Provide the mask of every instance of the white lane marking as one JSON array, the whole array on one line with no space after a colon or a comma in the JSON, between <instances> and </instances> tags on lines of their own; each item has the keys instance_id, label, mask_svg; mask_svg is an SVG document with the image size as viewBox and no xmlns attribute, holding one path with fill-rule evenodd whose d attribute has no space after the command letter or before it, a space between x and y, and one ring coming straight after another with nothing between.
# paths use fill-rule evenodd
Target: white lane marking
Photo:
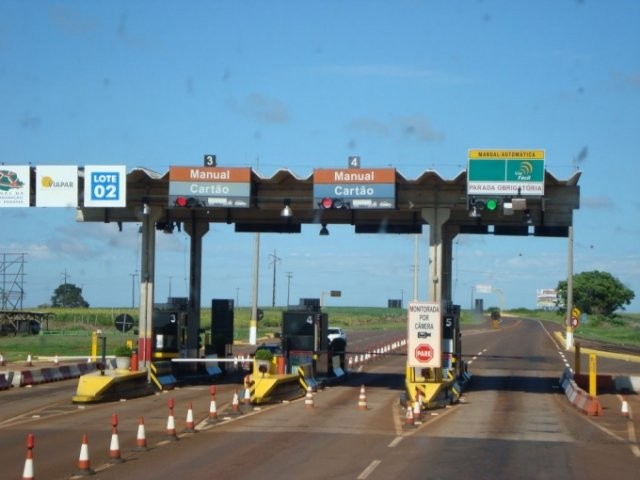
<instances>
[{"instance_id":1,"label":"white lane marking","mask_svg":"<svg viewBox=\"0 0 640 480\"><path fill-rule=\"evenodd\" d=\"M375 469L381 462L381 461L376 459L371 462L362 472L357 478L359 480L363 480L367 478Z\"/></svg>"},{"instance_id":2,"label":"white lane marking","mask_svg":"<svg viewBox=\"0 0 640 480\"><path fill-rule=\"evenodd\" d=\"M393 448L395 447L402 441L403 437L402 436L398 436L394 438L394 439L388 446L389 448Z\"/></svg>"}]
</instances>

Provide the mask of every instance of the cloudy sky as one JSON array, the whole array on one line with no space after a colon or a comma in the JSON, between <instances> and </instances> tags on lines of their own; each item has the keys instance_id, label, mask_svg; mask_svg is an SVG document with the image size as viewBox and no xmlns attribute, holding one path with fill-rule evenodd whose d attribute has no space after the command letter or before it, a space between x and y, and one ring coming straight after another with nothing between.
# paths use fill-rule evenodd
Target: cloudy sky
<instances>
[{"instance_id":1,"label":"cloudy sky","mask_svg":"<svg viewBox=\"0 0 640 480\"><path fill-rule=\"evenodd\" d=\"M163 174L172 165L200 165L204 153L215 153L221 166L248 166L267 177L284 167L305 178L316 168L343 168L349 155L360 155L363 166L396 168L406 178L417 178L424 170L434 169L447 180L466 169L469 148L545 149L547 170L562 181L580 169L581 207L575 214L575 272L604 269L637 293L629 311L640 311L640 198L636 155L640 148L638 113L640 106L640 2L633 1L560 0L335 1L188 1L1 1L0 7L0 162L9 165L69 165L108 164L144 167ZM138 301L134 286L140 266L138 225L84 224L76 222L74 209L4 208L0 210L0 250L5 268L2 282L12 281L13 261L24 254L24 307L48 303L55 288L66 280L79 286L91 306L129 306ZM277 306L305 297L320 297L323 291L342 290L343 297L327 299L327 304L386 306L387 298L413 299L414 236L354 234L352 226L330 226L331 236L319 238L316 226L304 226L301 235L262 234L260 261L260 305L271 305L275 256ZM538 288L554 288L567 274L567 239L458 235L454 245L453 301L469 307L474 286L489 284L503 293L506 307L534 307ZM232 226L215 224L204 239L203 298L234 298L241 306L250 304L254 234L234 234ZM158 235L157 299L186 295L189 245L186 234ZM427 228L419 240L419 299L427 300ZM498 295L487 294L484 305L498 305Z\"/></svg>"}]
</instances>

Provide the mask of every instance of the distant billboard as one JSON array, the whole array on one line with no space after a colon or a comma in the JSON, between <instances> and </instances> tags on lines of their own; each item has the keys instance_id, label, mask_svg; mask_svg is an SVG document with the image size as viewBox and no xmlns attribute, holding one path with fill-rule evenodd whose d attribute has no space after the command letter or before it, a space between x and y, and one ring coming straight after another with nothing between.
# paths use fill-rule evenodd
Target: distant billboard
<instances>
[{"instance_id":1,"label":"distant billboard","mask_svg":"<svg viewBox=\"0 0 640 480\"><path fill-rule=\"evenodd\" d=\"M78 203L78 167L75 165L40 165L36 167L36 207L77 207Z\"/></svg>"},{"instance_id":2,"label":"distant billboard","mask_svg":"<svg viewBox=\"0 0 640 480\"><path fill-rule=\"evenodd\" d=\"M27 165L11 166L13 165L0 165L0 207L30 207L30 167Z\"/></svg>"},{"instance_id":3,"label":"distant billboard","mask_svg":"<svg viewBox=\"0 0 640 480\"><path fill-rule=\"evenodd\" d=\"M556 289L536 289L536 305L538 309L551 310L557 307L558 298L558 294Z\"/></svg>"}]
</instances>

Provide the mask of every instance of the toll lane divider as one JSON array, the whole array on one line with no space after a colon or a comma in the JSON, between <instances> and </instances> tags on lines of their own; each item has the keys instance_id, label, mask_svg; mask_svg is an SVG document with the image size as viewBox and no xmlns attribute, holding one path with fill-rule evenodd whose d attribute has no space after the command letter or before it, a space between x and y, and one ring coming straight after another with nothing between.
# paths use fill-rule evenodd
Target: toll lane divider
<instances>
[{"instance_id":1,"label":"toll lane divider","mask_svg":"<svg viewBox=\"0 0 640 480\"><path fill-rule=\"evenodd\" d=\"M393 353L395 351L405 347L407 342L405 337L400 337L395 340L388 342L384 344L369 348L362 352L347 352L347 359L346 364L347 370L352 370L360 367L378 358L382 358L387 354Z\"/></svg>"},{"instance_id":2,"label":"toll lane divider","mask_svg":"<svg viewBox=\"0 0 640 480\"><path fill-rule=\"evenodd\" d=\"M561 377L560 378L560 384L571 404L583 413L592 416L600 416L604 413L600 402L597 396L590 395L578 386L573 377L573 374L569 368L565 368Z\"/></svg>"},{"instance_id":3,"label":"toll lane divider","mask_svg":"<svg viewBox=\"0 0 640 480\"><path fill-rule=\"evenodd\" d=\"M0 373L0 390L4 390L12 386L17 387L22 387L35 385L68 379L77 378L85 374L96 370L98 365L94 362L82 363L49 367L3 372ZM6 382L10 386L6 388L3 388Z\"/></svg>"}]
</instances>

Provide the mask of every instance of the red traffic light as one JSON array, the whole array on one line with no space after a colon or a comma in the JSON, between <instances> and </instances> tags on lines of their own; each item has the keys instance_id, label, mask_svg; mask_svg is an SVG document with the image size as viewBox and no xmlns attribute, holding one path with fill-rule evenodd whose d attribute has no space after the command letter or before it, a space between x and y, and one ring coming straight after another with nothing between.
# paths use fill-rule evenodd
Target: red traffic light
<instances>
[{"instance_id":1,"label":"red traffic light","mask_svg":"<svg viewBox=\"0 0 640 480\"><path fill-rule=\"evenodd\" d=\"M325 209L338 209L349 208L349 204L344 201L343 199L339 198L324 197L318 204L320 208Z\"/></svg>"},{"instance_id":2,"label":"red traffic light","mask_svg":"<svg viewBox=\"0 0 640 480\"><path fill-rule=\"evenodd\" d=\"M196 199L192 197L188 197L190 198L180 196L176 198L174 202L175 206L183 208L185 207L190 208L194 207L198 205L198 203Z\"/></svg>"},{"instance_id":3,"label":"red traffic light","mask_svg":"<svg viewBox=\"0 0 640 480\"><path fill-rule=\"evenodd\" d=\"M324 209L329 209L333 208L333 205L334 201L332 198L326 197L319 202L319 206Z\"/></svg>"}]
</instances>

